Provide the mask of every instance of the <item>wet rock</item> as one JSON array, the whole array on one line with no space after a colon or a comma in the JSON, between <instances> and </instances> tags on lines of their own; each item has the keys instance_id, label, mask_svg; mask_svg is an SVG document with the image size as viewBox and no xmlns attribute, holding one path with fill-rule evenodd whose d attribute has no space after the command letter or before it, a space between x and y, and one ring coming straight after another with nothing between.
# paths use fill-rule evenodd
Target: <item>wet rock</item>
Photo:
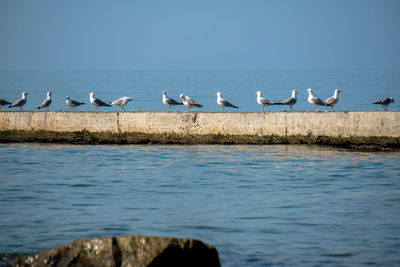
<instances>
[{"instance_id":1,"label":"wet rock","mask_svg":"<svg viewBox=\"0 0 400 267\"><path fill-rule=\"evenodd\" d=\"M124 237L112 237L81 239L76 240L71 244L60 246L60 247L44 251L24 257L20 257L8 262L9 266L50 266L54 267L69 266L175 266L220 266L220 264L217 250L213 246L194 239L140 236L128 236Z\"/></svg>"}]
</instances>

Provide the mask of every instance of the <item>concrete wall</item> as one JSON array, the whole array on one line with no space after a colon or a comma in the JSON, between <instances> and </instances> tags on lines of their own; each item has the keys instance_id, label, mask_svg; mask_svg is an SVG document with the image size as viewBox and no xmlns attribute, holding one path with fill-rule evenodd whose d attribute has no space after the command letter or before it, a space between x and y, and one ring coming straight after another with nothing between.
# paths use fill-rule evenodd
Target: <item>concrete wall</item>
<instances>
[{"instance_id":1,"label":"concrete wall","mask_svg":"<svg viewBox=\"0 0 400 267\"><path fill-rule=\"evenodd\" d=\"M224 112L154 112L150 111L136 112L36 112L2 111L0 115L0 131L20 130L31 131L39 130L61 132L73 132L85 130L89 132L104 132L121 133L128 132L133 133L158 134L171 133L181 135L250 135L269 136L273 135L282 136L318 136L341 137L400 137L400 112L296 112Z\"/></svg>"}]
</instances>

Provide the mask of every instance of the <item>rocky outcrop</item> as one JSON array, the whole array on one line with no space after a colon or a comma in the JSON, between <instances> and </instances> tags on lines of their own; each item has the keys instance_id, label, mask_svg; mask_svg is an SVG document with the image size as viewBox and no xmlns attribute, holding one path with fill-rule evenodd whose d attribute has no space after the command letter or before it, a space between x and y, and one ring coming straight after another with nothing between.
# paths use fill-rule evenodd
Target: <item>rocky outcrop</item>
<instances>
[{"instance_id":1,"label":"rocky outcrop","mask_svg":"<svg viewBox=\"0 0 400 267\"><path fill-rule=\"evenodd\" d=\"M127 236L125 237L112 237L81 239L75 240L73 243L12 260L7 263L11 266L50 266L54 267L69 266L157 266L220 266L217 249L212 246L195 239L172 238L141 236Z\"/></svg>"}]
</instances>

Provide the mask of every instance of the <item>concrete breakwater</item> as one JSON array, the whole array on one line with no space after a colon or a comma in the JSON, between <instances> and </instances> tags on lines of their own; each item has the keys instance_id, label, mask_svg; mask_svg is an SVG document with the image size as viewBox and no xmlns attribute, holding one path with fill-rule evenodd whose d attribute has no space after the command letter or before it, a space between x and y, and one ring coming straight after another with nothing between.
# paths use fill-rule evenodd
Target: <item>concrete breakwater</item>
<instances>
[{"instance_id":1,"label":"concrete breakwater","mask_svg":"<svg viewBox=\"0 0 400 267\"><path fill-rule=\"evenodd\" d=\"M288 143L299 144L303 143L348 146L370 146L400 148L400 112L365 111L361 112L254 112L168 112L146 111L124 112L61 112L6 111L0 113L0 142L45 142L143 144L149 143L158 144L277 144Z\"/></svg>"}]
</instances>

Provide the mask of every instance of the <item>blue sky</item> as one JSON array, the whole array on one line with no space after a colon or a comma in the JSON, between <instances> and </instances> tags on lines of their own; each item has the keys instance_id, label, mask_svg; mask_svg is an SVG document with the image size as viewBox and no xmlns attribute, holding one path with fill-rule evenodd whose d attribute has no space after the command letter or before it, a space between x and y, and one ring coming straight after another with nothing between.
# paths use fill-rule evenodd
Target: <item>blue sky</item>
<instances>
[{"instance_id":1,"label":"blue sky","mask_svg":"<svg viewBox=\"0 0 400 267\"><path fill-rule=\"evenodd\" d=\"M0 5L0 70L207 70L230 69L319 69L342 68L400 68L400 1L393 0L303 0L259 1L255 0L207 1L107 1L1 0Z\"/></svg>"}]
</instances>

